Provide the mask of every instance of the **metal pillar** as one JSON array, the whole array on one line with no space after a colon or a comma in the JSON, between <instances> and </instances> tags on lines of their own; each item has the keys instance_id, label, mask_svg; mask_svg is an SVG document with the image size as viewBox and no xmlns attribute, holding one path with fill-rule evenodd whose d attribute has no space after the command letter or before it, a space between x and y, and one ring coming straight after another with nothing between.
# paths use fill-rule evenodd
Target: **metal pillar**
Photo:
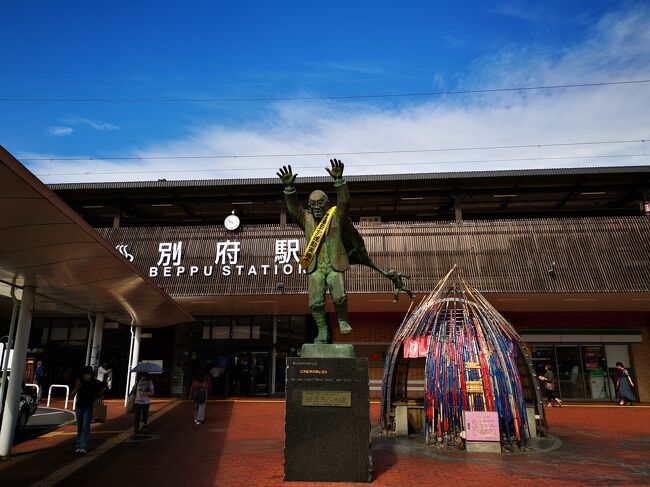
<instances>
[{"instance_id":1,"label":"metal pillar","mask_svg":"<svg viewBox=\"0 0 650 487\"><path fill-rule=\"evenodd\" d=\"M95 318L93 335L92 340L92 347L90 361L90 366L96 371L99 366L100 362L101 351L101 347L103 335L104 323L104 317L103 313L98 313Z\"/></svg>"},{"instance_id":2,"label":"metal pillar","mask_svg":"<svg viewBox=\"0 0 650 487\"><path fill-rule=\"evenodd\" d=\"M280 226L282 227L286 227L287 225L287 214L286 209L284 205L282 205L280 213Z\"/></svg>"},{"instance_id":3,"label":"metal pillar","mask_svg":"<svg viewBox=\"0 0 650 487\"><path fill-rule=\"evenodd\" d=\"M11 350L13 349L14 337L17 315L19 306L19 302L15 295L15 289L12 285L11 291L11 295L13 302L12 313L7 343L5 349L5 353L3 357L2 370L2 383L0 387L0 417L4 409L5 397L5 392L8 381L6 379L9 366L9 358L11 354Z\"/></svg>"},{"instance_id":4,"label":"metal pillar","mask_svg":"<svg viewBox=\"0 0 650 487\"><path fill-rule=\"evenodd\" d=\"M467 197L468 195L464 193L453 193L449 195L453 202L451 208L454 212L455 223L462 223L463 219L463 202Z\"/></svg>"},{"instance_id":5,"label":"metal pillar","mask_svg":"<svg viewBox=\"0 0 650 487\"><path fill-rule=\"evenodd\" d=\"M276 393L276 366L277 344L277 316L273 315L273 333L272 337L273 339L273 343L271 351L270 370L270 382L271 380L270 388L270 392L272 395Z\"/></svg>"},{"instance_id":6,"label":"metal pillar","mask_svg":"<svg viewBox=\"0 0 650 487\"><path fill-rule=\"evenodd\" d=\"M22 302L20 308L15 341L11 376L8 385L8 389L2 421L2 426L0 429L0 457L5 457L10 455L14 437L14 432L18 419L18 413L22 388L28 343L32 319L32 311L34 300L34 287L28 286L23 288Z\"/></svg>"}]
</instances>

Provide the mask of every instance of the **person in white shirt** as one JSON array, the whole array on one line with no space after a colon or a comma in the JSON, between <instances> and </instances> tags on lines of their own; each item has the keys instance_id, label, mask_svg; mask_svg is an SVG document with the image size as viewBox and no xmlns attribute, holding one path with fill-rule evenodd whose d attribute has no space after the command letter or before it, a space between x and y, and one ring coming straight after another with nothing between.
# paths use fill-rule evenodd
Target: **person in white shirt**
<instances>
[{"instance_id":1,"label":"person in white shirt","mask_svg":"<svg viewBox=\"0 0 650 487\"><path fill-rule=\"evenodd\" d=\"M154 386L147 373L142 373L138 375L137 382L131 392L131 395L135 394L134 415L134 434L138 434L141 430L147 430L148 416L150 404L150 397L154 395ZM142 428L139 427L142 420Z\"/></svg>"},{"instance_id":2,"label":"person in white shirt","mask_svg":"<svg viewBox=\"0 0 650 487\"><path fill-rule=\"evenodd\" d=\"M97 371L97 378L100 382L104 382L109 390L112 388L112 384L113 372L112 368L108 368L108 367L105 361L102 361Z\"/></svg>"}]
</instances>

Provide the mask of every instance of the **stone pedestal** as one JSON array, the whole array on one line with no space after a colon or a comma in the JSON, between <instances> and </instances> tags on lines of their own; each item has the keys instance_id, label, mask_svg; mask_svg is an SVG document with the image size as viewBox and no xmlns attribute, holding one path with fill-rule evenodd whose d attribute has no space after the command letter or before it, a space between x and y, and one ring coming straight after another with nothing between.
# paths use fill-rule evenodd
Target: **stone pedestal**
<instances>
[{"instance_id":1,"label":"stone pedestal","mask_svg":"<svg viewBox=\"0 0 650 487\"><path fill-rule=\"evenodd\" d=\"M466 441L465 447L467 453L494 453L501 454L501 446L500 442L484 441Z\"/></svg>"},{"instance_id":2,"label":"stone pedestal","mask_svg":"<svg viewBox=\"0 0 650 487\"><path fill-rule=\"evenodd\" d=\"M527 420L529 427L530 434L530 438L537 438L537 428L536 428L538 416L536 414L535 410L535 406L527 406Z\"/></svg>"},{"instance_id":3,"label":"stone pedestal","mask_svg":"<svg viewBox=\"0 0 650 487\"><path fill-rule=\"evenodd\" d=\"M370 446L370 421L368 365L367 359L316 357L287 358L285 437L285 457L284 472L286 481L321 482L370 482L372 465Z\"/></svg>"}]
</instances>

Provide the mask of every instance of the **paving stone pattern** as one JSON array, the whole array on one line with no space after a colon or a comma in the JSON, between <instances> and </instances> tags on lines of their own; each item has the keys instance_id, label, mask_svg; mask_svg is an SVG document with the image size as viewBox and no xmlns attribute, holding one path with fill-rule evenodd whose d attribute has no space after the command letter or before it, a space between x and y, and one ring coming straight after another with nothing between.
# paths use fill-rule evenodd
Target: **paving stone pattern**
<instances>
[{"instance_id":1,"label":"paving stone pattern","mask_svg":"<svg viewBox=\"0 0 650 487\"><path fill-rule=\"evenodd\" d=\"M373 438L373 486L393 486L398 487L440 485L523 486L650 485L650 407L576 407L550 408L548 415L553 434L562 441L557 449L541 453L492 455L439 452L423 446L417 437L405 439ZM105 487L139 485L170 486L315 486L320 485L343 486L366 484L283 482L283 447L284 403L272 401L246 402L221 401L208 403L206 423L197 426L193 423L192 406L188 401L171 410L152 426L151 433L162 437L153 441L120 444L57 485ZM29 485L34 479L34 470L40 475L60 467L76 458L70 448L73 439L64 439L54 445L51 438L41 445L35 439L22 447L25 459L0 470L0 485ZM116 430L128 423L129 418L117 417L97 429ZM91 440L91 448L106 439L106 435L94 434ZM372 404L373 426L377 424L378 404Z\"/></svg>"}]
</instances>

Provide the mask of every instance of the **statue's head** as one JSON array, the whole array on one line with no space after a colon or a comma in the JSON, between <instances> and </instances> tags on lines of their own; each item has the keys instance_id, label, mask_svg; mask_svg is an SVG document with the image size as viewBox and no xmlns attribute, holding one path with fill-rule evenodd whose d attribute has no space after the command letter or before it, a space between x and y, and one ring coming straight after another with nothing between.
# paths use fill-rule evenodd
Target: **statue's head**
<instances>
[{"instance_id":1,"label":"statue's head","mask_svg":"<svg viewBox=\"0 0 650 487\"><path fill-rule=\"evenodd\" d=\"M317 190L310 194L308 203L309 209L312 214L316 220L320 220L325 214L329 208L329 200L326 194L323 191Z\"/></svg>"}]
</instances>

